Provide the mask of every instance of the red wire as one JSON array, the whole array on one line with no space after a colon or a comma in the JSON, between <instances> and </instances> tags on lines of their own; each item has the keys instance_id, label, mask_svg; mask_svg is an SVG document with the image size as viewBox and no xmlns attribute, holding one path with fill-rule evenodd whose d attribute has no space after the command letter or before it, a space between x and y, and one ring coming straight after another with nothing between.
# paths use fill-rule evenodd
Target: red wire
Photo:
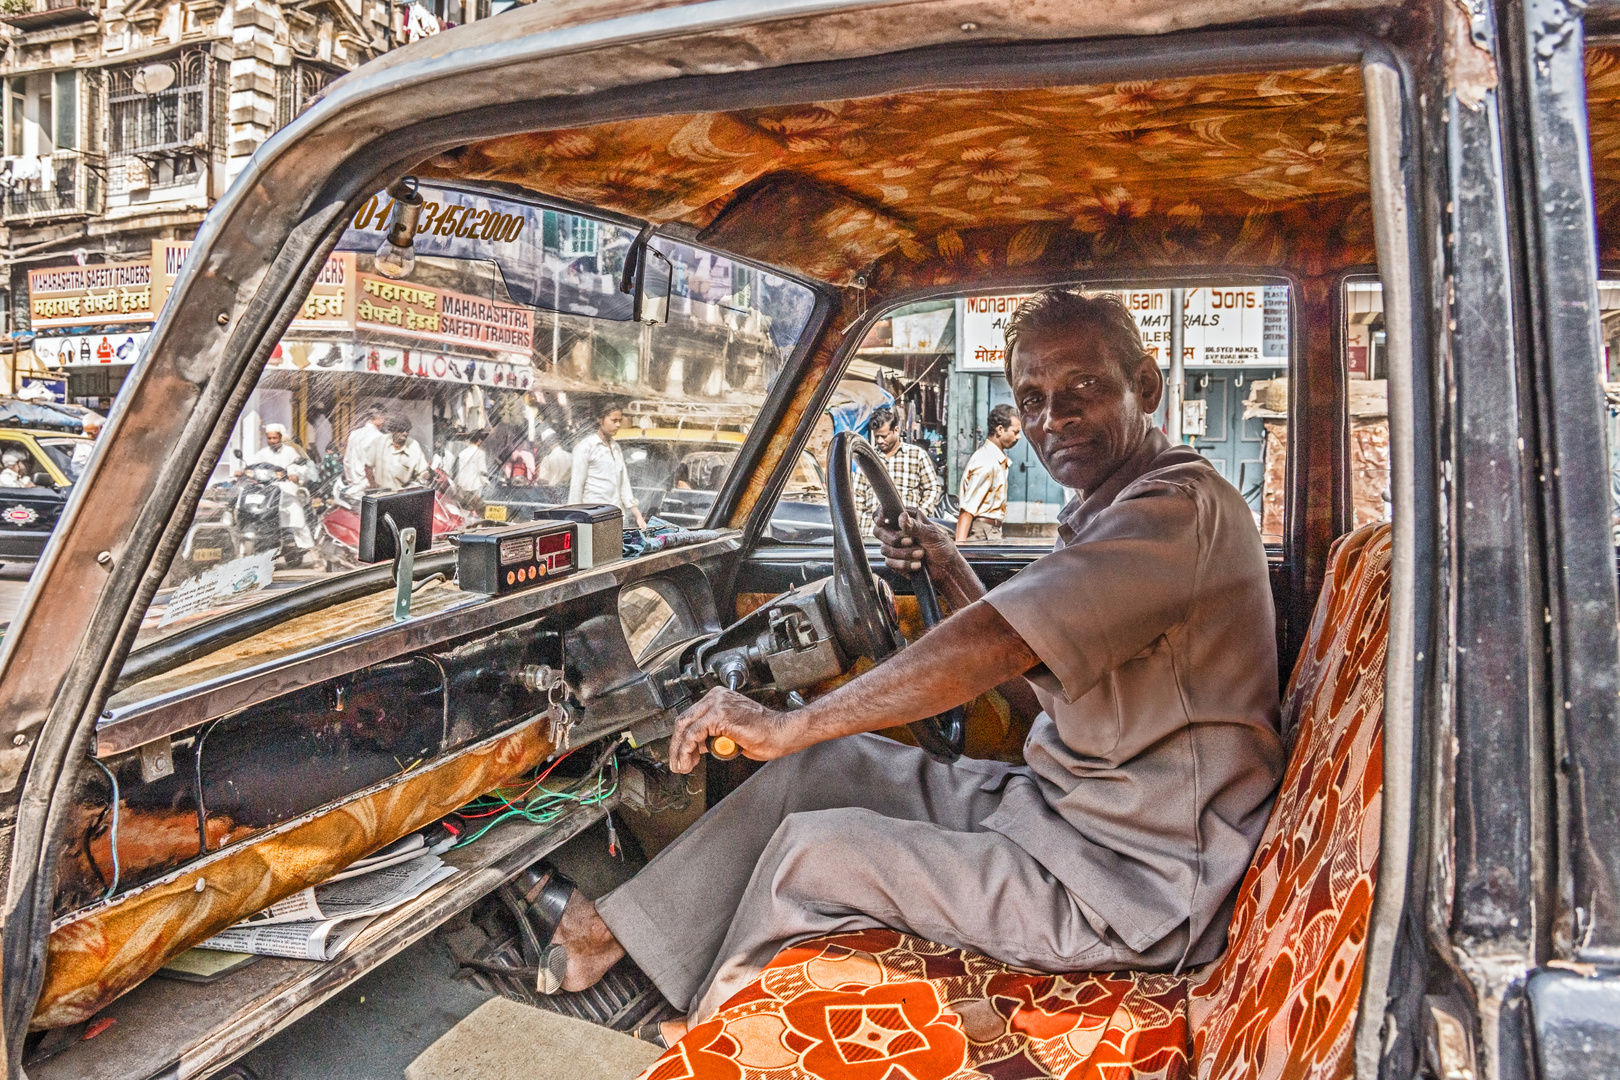
<instances>
[{"instance_id":1,"label":"red wire","mask_svg":"<svg viewBox=\"0 0 1620 1080\"><path fill-rule=\"evenodd\" d=\"M524 798L536 787L564 760L575 751L571 750L560 757L549 766L530 784L517 795L505 799L501 806L487 811L476 813L460 813L459 816L468 819L476 819L495 815L513 806L516 800Z\"/></svg>"}]
</instances>

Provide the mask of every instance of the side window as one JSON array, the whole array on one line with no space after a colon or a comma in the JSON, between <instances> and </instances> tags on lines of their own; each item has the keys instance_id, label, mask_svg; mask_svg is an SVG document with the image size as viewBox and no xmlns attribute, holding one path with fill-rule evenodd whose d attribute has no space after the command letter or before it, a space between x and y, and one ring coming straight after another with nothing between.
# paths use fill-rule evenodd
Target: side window
<instances>
[{"instance_id":1,"label":"side window","mask_svg":"<svg viewBox=\"0 0 1620 1080\"><path fill-rule=\"evenodd\" d=\"M0 458L15 454L21 456L25 477L31 482L36 475L45 472L45 466L25 442L9 440L0 440ZM5 486L18 486L15 482Z\"/></svg>"},{"instance_id":2,"label":"side window","mask_svg":"<svg viewBox=\"0 0 1620 1080\"><path fill-rule=\"evenodd\" d=\"M1598 292L1603 334L1603 372L1605 397L1607 406L1607 427L1610 461L1611 516L1612 532L1617 548L1620 548L1620 279L1599 279Z\"/></svg>"},{"instance_id":3,"label":"side window","mask_svg":"<svg viewBox=\"0 0 1620 1080\"><path fill-rule=\"evenodd\" d=\"M1345 282L1342 296L1349 421L1349 463L1353 527L1391 519L1390 456L1387 397L1387 364L1381 283L1374 278L1350 278Z\"/></svg>"},{"instance_id":4,"label":"side window","mask_svg":"<svg viewBox=\"0 0 1620 1080\"><path fill-rule=\"evenodd\" d=\"M898 308L870 327L812 435L808 452L824 474L830 441L838 431L856 430L885 452L903 498L915 505L929 492L938 492L929 515L969 545L1005 544L1050 547L1063 508L1075 494L1052 477L1024 436L1005 372L1005 331L1009 318L1028 294L1001 294L928 301ZM1093 288L1117 293L1132 311L1147 350L1169 374L1173 305L1180 304L1183 324L1182 405L1177 419L1158 412L1159 427L1199 450L1246 498L1268 543L1281 544L1287 428L1290 296L1286 284L1190 285L1182 289L1129 287L1108 283ZM832 528L824 497L799 496L791 482L773 510L770 533L781 541L826 542ZM933 476L918 479L924 461Z\"/></svg>"}]
</instances>

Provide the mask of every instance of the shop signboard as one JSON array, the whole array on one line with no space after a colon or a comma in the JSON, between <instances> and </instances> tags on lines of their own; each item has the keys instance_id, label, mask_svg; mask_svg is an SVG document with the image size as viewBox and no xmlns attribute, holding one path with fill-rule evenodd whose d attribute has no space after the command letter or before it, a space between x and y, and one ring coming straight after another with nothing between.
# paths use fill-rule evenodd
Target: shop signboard
<instances>
[{"instance_id":1,"label":"shop signboard","mask_svg":"<svg viewBox=\"0 0 1620 1080\"><path fill-rule=\"evenodd\" d=\"M533 385L534 371L527 363L514 363L437 351L382 344L324 340L312 341L284 339L276 348L267 362L268 368L312 372L358 372L424 379L431 381L495 387L526 391Z\"/></svg>"},{"instance_id":2,"label":"shop signboard","mask_svg":"<svg viewBox=\"0 0 1620 1080\"><path fill-rule=\"evenodd\" d=\"M355 308L356 326L361 330L420 338L447 345L528 355L533 349L533 311L528 308L365 274L359 275L359 300Z\"/></svg>"},{"instance_id":3,"label":"shop signboard","mask_svg":"<svg viewBox=\"0 0 1620 1080\"><path fill-rule=\"evenodd\" d=\"M48 368L90 367L101 365L133 364L139 356L151 334L148 329L102 333L53 335L36 337L33 347L35 353Z\"/></svg>"},{"instance_id":4,"label":"shop signboard","mask_svg":"<svg viewBox=\"0 0 1620 1080\"><path fill-rule=\"evenodd\" d=\"M625 257L637 235L633 228L481 192L424 182L418 190L424 201L413 246L417 257L439 257L496 263L510 299L530 307L622 321L632 318L632 297L619 289ZM392 209L392 199L381 191L362 204L337 244L337 251L372 254L382 243Z\"/></svg>"},{"instance_id":5,"label":"shop signboard","mask_svg":"<svg viewBox=\"0 0 1620 1080\"><path fill-rule=\"evenodd\" d=\"M38 331L55 328L151 321L153 317L151 271L150 261L128 263L76 265L29 270L30 317L32 330Z\"/></svg>"},{"instance_id":6,"label":"shop signboard","mask_svg":"<svg viewBox=\"0 0 1620 1080\"><path fill-rule=\"evenodd\" d=\"M1288 358L1288 286L1193 287L1184 291L1184 364L1189 370L1242 366L1285 366ZM1003 372L1007 320L1028 294L970 297L960 301L958 371ZM1171 325L1169 289L1103 290L1119 296L1133 315L1148 353L1163 366L1168 366Z\"/></svg>"}]
</instances>

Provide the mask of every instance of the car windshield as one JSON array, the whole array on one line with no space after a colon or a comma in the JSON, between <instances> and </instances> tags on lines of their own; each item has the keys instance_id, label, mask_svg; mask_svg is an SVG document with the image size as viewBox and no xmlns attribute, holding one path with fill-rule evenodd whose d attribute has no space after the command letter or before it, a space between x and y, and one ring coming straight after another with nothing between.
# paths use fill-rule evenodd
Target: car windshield
<instances>
[{"instance_id":1,"label":"car windshield","mask_svg":"<svg viewBox=\"0 0 1620 1080\"><path fill-rule=\"evenodd\" d=\"M84 466L87 462L91 444L88 439L62 437L58 438L40 438L36 440L42 450L59 470L68 477L70 483L77 480Z\"/></svg>"},{"instance_id":2,"label":"car windshield","mask_svg":"<svg viewBox=\"0 0 1620 1080\"><path fill-rule=\"evenodd\" d=\"M356 569L362 497L370 493L418 487L434 488L433 541L483 523L527 520L537 510L570 502L619 503L628 528L657 517L664 494L679 485L717 491L764 399L809 322L815 295L804 285L693 245L653 236L645 263L664 267L648 294L667 291L667 304L637 313L622 286L639 237L630 226L484 193L421 186L424 207L409 266L378 254L391 202L384 194L363 204L319 274L298 316L276 346L228 438L172 567L144 619L138 646L272 593ZM175 243L156 255L154 282L173 282L187 249ZM629 475L629 492L615 483L615 450ZM673 523L695 528L706 520L706 509Z\"/></svg>"}]
</instances>

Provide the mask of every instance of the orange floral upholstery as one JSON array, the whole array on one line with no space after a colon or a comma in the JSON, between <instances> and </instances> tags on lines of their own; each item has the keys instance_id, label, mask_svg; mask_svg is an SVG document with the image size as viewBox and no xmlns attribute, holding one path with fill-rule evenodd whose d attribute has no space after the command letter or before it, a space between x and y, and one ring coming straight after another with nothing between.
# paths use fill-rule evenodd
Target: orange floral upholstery
<instances>
[{"instance_id":1,"label":"orange floral upholstery","mask_svg":"<svg viewBox=\"0 0 1620 1080\"><path fill-rule=\"evenodd\" d=\"M1285 730L1295 745L1267 829L1241 886L1224 957L1196 978L1189 1001L1199 1079L1350 1076L1351 1043L1379 850L1384 682L1391 538L1388 524L1375 524L1342 537L1330 555L1325 583L1284 703Z\"/></svg>"},{"instance_id":2,"label":"orange floral upholstery","mask_svg":"<svg viewBox=\"0 0 1620 1080\"><path fill-rule=\"evenodd\" d=\"M1126 1077L1215 1080L1350 1076L1351 1044L1378 850L1384 677L1390 550L1390 526L1378 523L1341 538L1330 555L1327 579L1283 706L1284 725L1295 745L1271 818L1239 893L1226 952L1220 961L1191 976L1126 972L1055 975L1022 971L977 955L883 929L831 936L784 950L758 979L651 1065L641 1080L961 1080L981 1073L999 1080L1122 1080Z\"/></svg>"},{"instance_id":3,"label":"orange floral upholstery","mask_svg":"<svg viewBox=\"0 0 1620 1080\"><path fill-rule=\"evenodd\" d=\"M976 955L884 929L831 936L783 951L750 987L732 998L716 1016L692 1030L643 1075L643 1080L780 1080L809 1077L849 1080L935 1080L981 1074L1005 1080L1041 1077L1187 1076L1188 1034L1185 979L1171 975L1124 972L1066 975L1027 973Z\"/></svg>"}]
</instances>

